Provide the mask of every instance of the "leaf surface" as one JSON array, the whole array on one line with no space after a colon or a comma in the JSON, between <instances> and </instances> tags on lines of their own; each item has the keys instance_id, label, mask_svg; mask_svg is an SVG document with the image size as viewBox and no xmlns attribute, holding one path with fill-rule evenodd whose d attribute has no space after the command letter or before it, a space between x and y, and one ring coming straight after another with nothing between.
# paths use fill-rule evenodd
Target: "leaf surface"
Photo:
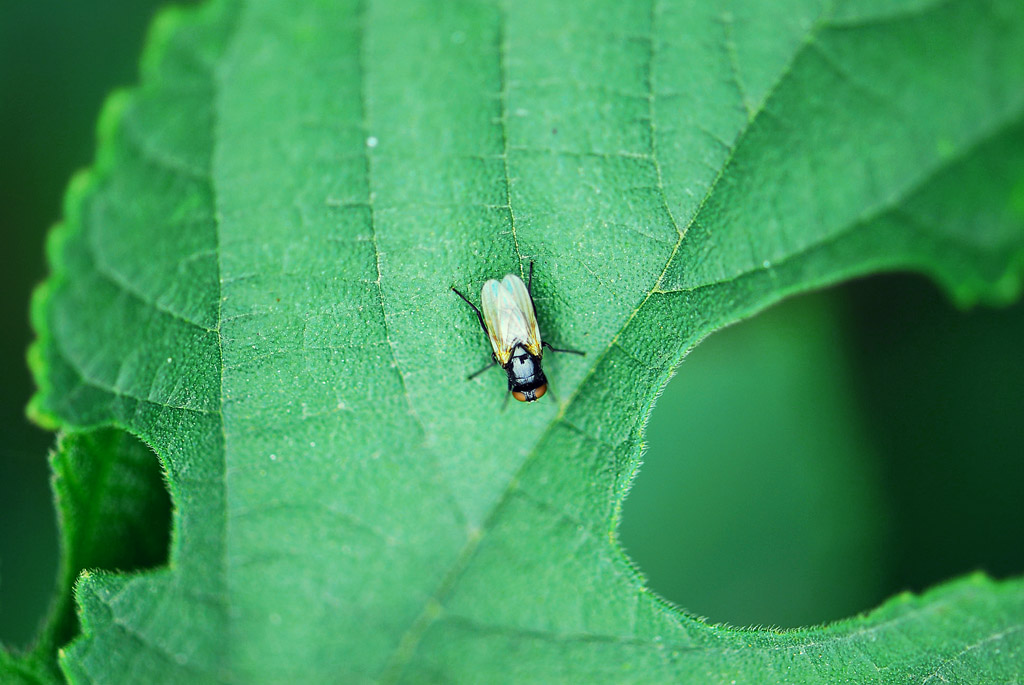
<instances>
[{"instance_id":1,"label":"leaf surface","mask_svg":"<svg viewBox=\"0 0 1024 685\"><path fill-rule=\"evenodd\" d=\"M637 467L643 424L656 394L687 350L710 332L796 292L883 269L915 269L937 277L960 301L1011 299L1019 294L1024 232L1024 11L1019 2L786 3L584 3L226 2L164 13L155 24L138 89L112 98L102 118L97 166L73 182L49 250L54 272L35 300L37 417L71 431L114 425L140 437L162 457L176 510L168 569L137 575L91 574L76 586L84 634L67 649L61 665L73 682L302 682L787 680L932 681L1017 678L1024 649L1024 585L972 577L831 626L783 633L707 625L652 596L615 542L616 515ZM501 410L505 380L499 370L464 381L490 354L477 321L449 287L475 295L484 279L524 270L536 260L534 294L545 339L589 354L544 358L556 400Z\"/></svg>"}]
</instances>

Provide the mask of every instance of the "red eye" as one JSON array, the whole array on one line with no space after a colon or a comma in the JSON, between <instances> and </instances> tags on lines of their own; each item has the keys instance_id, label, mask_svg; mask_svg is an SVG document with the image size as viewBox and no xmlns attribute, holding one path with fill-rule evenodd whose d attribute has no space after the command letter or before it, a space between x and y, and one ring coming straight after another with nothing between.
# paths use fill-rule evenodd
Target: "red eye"
<instances>
[{"instance_id":1,"label":"red eye","mask_svg":"<svg viewBox=\"0 0 1024 685\"><path fill-rule=\"evenodd\" d=\"M547 383L534 389L530 398L522 391L513 391L512 394L516 400L524 402L530 402L535 401L544 395L547 389Z\"/></svg>"}]
</instances>

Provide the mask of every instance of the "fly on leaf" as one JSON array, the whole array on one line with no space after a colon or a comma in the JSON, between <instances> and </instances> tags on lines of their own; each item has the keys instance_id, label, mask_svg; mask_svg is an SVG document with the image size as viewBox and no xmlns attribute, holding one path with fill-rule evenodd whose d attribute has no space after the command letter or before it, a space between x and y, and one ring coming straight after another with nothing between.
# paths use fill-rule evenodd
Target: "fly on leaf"
<instances>
[{"instance_id":1,"label":"fly on leaf","mask_svg":"<svg viewBox=\"0 0 1024 685\"><path fill-rule=\"evenodd\" d=\"M541 339L532 292L533 261L531 262L528 286L515 274L508 274L501 281L490 279L483 285L481 293L481 309L476 307L466 296L452 286L452 290L473 308L492 346L492 362L467 378L473 378L496 364L504 369L508 378L508 389L516 400L527 402L536 401L547 392L548 382L541 366L544 346L553 351L584 355L583 351L555 348Z\"/></svg>"}]
</instances>

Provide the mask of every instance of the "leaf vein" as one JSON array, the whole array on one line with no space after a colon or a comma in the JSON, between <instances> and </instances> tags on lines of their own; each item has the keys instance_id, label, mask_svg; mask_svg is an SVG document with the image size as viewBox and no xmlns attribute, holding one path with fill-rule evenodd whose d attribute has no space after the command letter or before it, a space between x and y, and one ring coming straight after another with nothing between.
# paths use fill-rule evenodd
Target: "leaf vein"
<instances>
[{"instance_id":1,"label":"leaf vein","mask_svg":"<svg viewBox=\"0 0 1024 685\"><path fill-rule=\"evenodd\" d=\"M75 359L68 355L62 343L57 343L57 350L60 355L68 364L71 371L78 377L82 384L96 389L117 397L129 400L167 409L183 411L200 415L218 415L218 412L182 405L177 405L142 397L126 391L104 382L91 376Z\"/></svg>"},{"instance_id":2,"label":"leaf vein","mask_svg":"<svg viewBox=\"0 0 1024 685\"><path fill-rule=\"evenodd\" d=\"M919 230L926 230L920 219L913 216L901 206L906 200L951 167L965 160L981 146L993 139L1024 123L1024 108L1002 121L998 122L987 131L983 131L972 141L960 149L956 155L945 158L903 191L868 209L860 216L852 220L844 227L821 240L813 242L770 262L768 267L761 265L740 272L730 277L679 288L659 289L658 292L669 294L685 292L695 292L712 287L729 283L762 271L770 271L799 257L804 256L818 249L835 244L858 229L889 214L902 218L906 223L914 225Z\"/></svg>"},{"instance_id":3,"label":"leaf vein","mask_svg":"<svg viewBox=\"0 0 1024 685\"><path fill-rule=\"evenodd\" d=\"M1024 624L1016 624L998 633L991 634L986 637L967 646L955 654L943 660L941 664L921 681L923 685L936 677L943 682L949 682L942 674L943 671L958 661L967 654L975 650L988 647L989 643L1000 641L1012 634L1024 631Z\"/></svg>"},{"instance_id":4,"label":"leaf vein","mask_svg":"<svg viewBox=\"0 0 1024 685\"><path fill-rule=\"evenodd\" d=\"M149 296L124 277L111 268L101 256L91 239L87 243L87 250L92 259L96 273L113 286L124 293L142 303L173 318L207 333L212 333L216 331L197 322L172 309L155 298Z\"/></svg>"},{"instance_id":5,"label":"leaf vein","mask_svg":"<svg viewBox=\"0 0 1024 685\"><path fill-rule=\"evenodd\" d=\"M423 421L413 404L404 373L398 359L397 351L392 338L387 305L382 285L381 251L378 241L378 231L373 189L373 164L369 145L362 147L362 156L367 194L365 199L370 232L369 239L374 251L376 277L374 283L380 305L384 335L392 361L392 365L398 377L402 390L402 394L409 412L425 440L430 435ZM362 129L366 134L369 130L369 115L366 90L367 69L364 54L367 31L366 24L367 6L370 0L362 0L358 7L357 34L358 45L355 50L359 83L359 109Z\"/></svg>"},{"instance_id":6,"label":"leaf vein","mask_svg":"<svg viewBox=\"0 0 1024 685\"><path fill-rule=\"evenodd\" d=\"M505 198L515 253L519 264L520 276L525 279L523 260L517 233L515 214L512 205L511 180L509 162L510 151L508 134L509 100L508 50L509 50L506 21L500 1L497 5L499 11L497 45L499 89L499 123L501 135L503 172L504 182Z\"/></svg>"}]
</instances>

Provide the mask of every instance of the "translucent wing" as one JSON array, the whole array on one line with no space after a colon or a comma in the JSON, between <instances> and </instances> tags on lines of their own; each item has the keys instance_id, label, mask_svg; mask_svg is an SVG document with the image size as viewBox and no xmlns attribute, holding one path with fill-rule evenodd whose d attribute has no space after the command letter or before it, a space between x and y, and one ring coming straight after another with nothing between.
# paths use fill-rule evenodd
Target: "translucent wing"
<instances>
[{"instance_id":1,"label":"translucent wing","mask_svg":"<svg viewBox=\"0 0 1024 685\"><path fill-rule=\"evenodd\" d=\"M541 356L542 352L541 336L536 318L535 307L531 296L524 282L517 276L509 274L502 280L502 285L510 291L515 302L523 313L526 324L526 337L523 342L530 353L536 356Z\"/></svg>"},{"instance_id":2,"label":"translucent wing","mask_svg":"<svg viewBox=\"0 0 1024 685\"><path fill-rule=\"evenodd\" d=\"M516 345L521 344L532 354L539 355L541 350L540 338L532 303L527 290L521 279L509 273L501 282L491 279L484 284L481 293L482 310L485 324L495 356L501 366L507 364Z\"/></svg>"}]
</instances>

